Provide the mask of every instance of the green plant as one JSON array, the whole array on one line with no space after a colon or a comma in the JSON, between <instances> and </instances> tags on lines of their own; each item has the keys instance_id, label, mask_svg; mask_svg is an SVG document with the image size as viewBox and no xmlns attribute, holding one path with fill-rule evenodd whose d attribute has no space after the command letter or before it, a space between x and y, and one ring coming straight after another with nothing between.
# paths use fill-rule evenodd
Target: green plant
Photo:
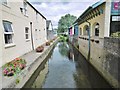
<instances>
[{"instance_id":1,"label":"green plant","mask_svg":"<svg viewBox=\"0 0 120 90\"><path fill-rule=\"evenodd\" d=\"M12 61L8 63L7 63L2 67L4 76L12 76L16 74L17 73L18 73L26 67L26 61L24 59L20 58L17 58Z\"/></svg>"},{"instance_id":2,"label":"green plant","mask_svg":"<svg viewBox=\"0 0 120 90\"><path fill-rule=\"evenodd\" d=\"M21 81L17 78L15 82L17 84Z\"/></svg>"},{"instance_id":3,"label":"green plant","mask_svg":"<svg viewBox=\"0 0 120 90\"><path fill-rule=\"evenodd\" d=\"M50 44L50 42L46 42L46 46L49 46Z\"/></svg>"},{"instance_id":4,"label":"green plant","mask_svg":"<svg viewBox=\"0 0 120 90\"><path fill-rule=\"evenodd\" d=\"M111 36L114 37L120 37L120 32L114 32L116 33L112 33Z\"/></svg>"}]
</instances>

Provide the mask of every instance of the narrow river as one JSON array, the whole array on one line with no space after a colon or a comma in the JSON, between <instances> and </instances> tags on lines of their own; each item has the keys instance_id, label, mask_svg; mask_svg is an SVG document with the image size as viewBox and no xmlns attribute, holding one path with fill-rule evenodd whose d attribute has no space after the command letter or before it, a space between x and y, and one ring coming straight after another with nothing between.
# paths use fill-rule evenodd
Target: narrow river
<instances>
[{"instance_id":1,"label":"narrow river","mask_svg":"<svg viewBox=\"0 0 120 90\"><path fill-rule=\"evenodd\" d=\"M51 52L47 58L46 58L42 64L31 78L26 84L24 87L25 88L111 88L111 87L98 73L85 59L78 51L69 44L61 42L59 42Z\"/></svg>"}]
</instances>

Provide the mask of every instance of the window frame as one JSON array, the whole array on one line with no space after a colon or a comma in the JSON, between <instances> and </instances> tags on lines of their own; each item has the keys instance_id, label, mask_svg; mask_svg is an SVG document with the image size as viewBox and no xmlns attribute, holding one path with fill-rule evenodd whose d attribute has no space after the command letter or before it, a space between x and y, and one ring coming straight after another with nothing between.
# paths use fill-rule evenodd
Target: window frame
<instances>
[{"instance_id":1,"label":"window frame","mask_svg":"<svg viewBox=\"0 0 120 90\"><path fill-rule=\"evenodd\" d=\"M3 19L3 23L4 33L4 39L5 47L14 46L15 45L14 42L13 38L14 36L14 32L12 22L4 20ZM9 23L12 30L12 31L7 30L9 31L5 31L5 28L4 23L5 25L4 21L5 22ZM11 38L9 38L13 41L12 42L8 42L8 40L6 44L5 34L6 35L11 35Z\"/></svg>"},{"instance_id":2,"label":"window frame","mask_svg":"<svg viewBox=\"0 0 120 90\"><path fill-rule=\"evenodd\" d=\"M25 36L26 41L29 41L30 39L30 32L29 27L25 27ZM28 35L28 38L26 38L26 35ZM29 31L26 32L27 29Z\"/></svg>"},{"instance_id":3,"label":"window frame","mask_svg":"<svg viewBox=\"0 0 120 90\"><path fill-rule=\"evenodd\" d=\"M26 2L24 0L23 5L23 9L24 11L23 12L25 16L28 16L27 11L27 6L28 6Z\"/></svg>"},{"instance_id":4,"label":"window frame","mask_svg":"<svg viewBox=\"0 0 120 90\"><path fill-rule=\"evenodd\" d=\"M98 22L95 26L95 27L94 31L95 29L94 35L98 37L99 37L100 32L100 28L98 27L100 27Z\"/></svg>"}]
</instances>

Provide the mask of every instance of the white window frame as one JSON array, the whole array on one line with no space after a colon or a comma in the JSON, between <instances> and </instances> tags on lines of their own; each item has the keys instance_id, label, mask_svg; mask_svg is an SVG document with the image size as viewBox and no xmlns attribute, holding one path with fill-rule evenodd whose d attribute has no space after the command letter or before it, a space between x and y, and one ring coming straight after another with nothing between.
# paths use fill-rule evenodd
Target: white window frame
<instances>
[{"instance_id":1,"label":"white window frame","mask_svg":"<svg viewBox=\"0 0 120 90\"><path fill-rule=\"evenodd\" d=\"M29 41L30 39L30 32L29 27L25 27L25 36L26 41ZM29 31L26 32L27 29ZM28 39L27 37L28 35Z\"/></svg>"},{"instance_id":2,"label":"white window frame","mask_svg":"<svg viewBox=\"0 0 120 90\"><path fill-rule=\"evenodd\" d=\"M4 33L4 39L5 47L8 47L15 46L13 39L14 33L13 29L12 22L4 20L3 21ZM12 30L11 31L7 30L9 31L5 31L4 23L6 22L7 23L8 22L9 23ZM11 35L11 39L7 41L9 43L6 43L5 39L6 41L5 36L6 35ZM11 40L13 41L10 41Z\"/></svg>"},{"instance_id":3,"label":"white window frame","mask_svg":"<svg viewBox=\"0 0 120 90\"><path fill-rule=\"evenodd\" d=\"M36 20L38 23L38 13L36 11Z\"/></svg>"},{"instance_id":4,"label":"white window frame","mask_svg":"<svg viewBox=\"0 0 120 90\"><path fill-rule=\"evenodd\" d=\"M23 10L25 16L28 16L27 11L27 3L25 2L23 2L23 8L24 12Z\"/></svg>"}]
</instances>

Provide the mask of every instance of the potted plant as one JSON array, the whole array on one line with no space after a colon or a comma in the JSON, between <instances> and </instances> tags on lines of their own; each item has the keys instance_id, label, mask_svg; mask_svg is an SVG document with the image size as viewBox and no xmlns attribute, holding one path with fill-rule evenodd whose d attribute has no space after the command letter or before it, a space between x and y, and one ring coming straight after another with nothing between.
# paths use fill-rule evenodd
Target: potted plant
<instances>
[{"instance_id":1,"label":"potted plant","mask_svg":"<svg viewBox=\"0 0 120 90\"><path fill-rule=\"evenodd\" d=\"M6 76L12 76L16 73L18 73L26 67L26 61L25 60L20 58L17 58L12 61L8 63L3 66L3 75Z\"/></svg>"},{"instance_id":2,"label":"potted plant","mask_svg":"<svg viewBox=\"0 0 120 90\"><path fill-rule=\"evenodd\" d=\"M50 42L46 42L46 46L49 46L50 44Z\"/></svg>"},{"instance_id":3,"label":"potted plant","mask_svg":"<svg viewBox=\"0 0 120 90\"><path fill-rule=\"evenodd\" d=\"M41 52L45 49L44 48L42 45L36 48L36 52Z\"/></svg>"}]
</instances>

